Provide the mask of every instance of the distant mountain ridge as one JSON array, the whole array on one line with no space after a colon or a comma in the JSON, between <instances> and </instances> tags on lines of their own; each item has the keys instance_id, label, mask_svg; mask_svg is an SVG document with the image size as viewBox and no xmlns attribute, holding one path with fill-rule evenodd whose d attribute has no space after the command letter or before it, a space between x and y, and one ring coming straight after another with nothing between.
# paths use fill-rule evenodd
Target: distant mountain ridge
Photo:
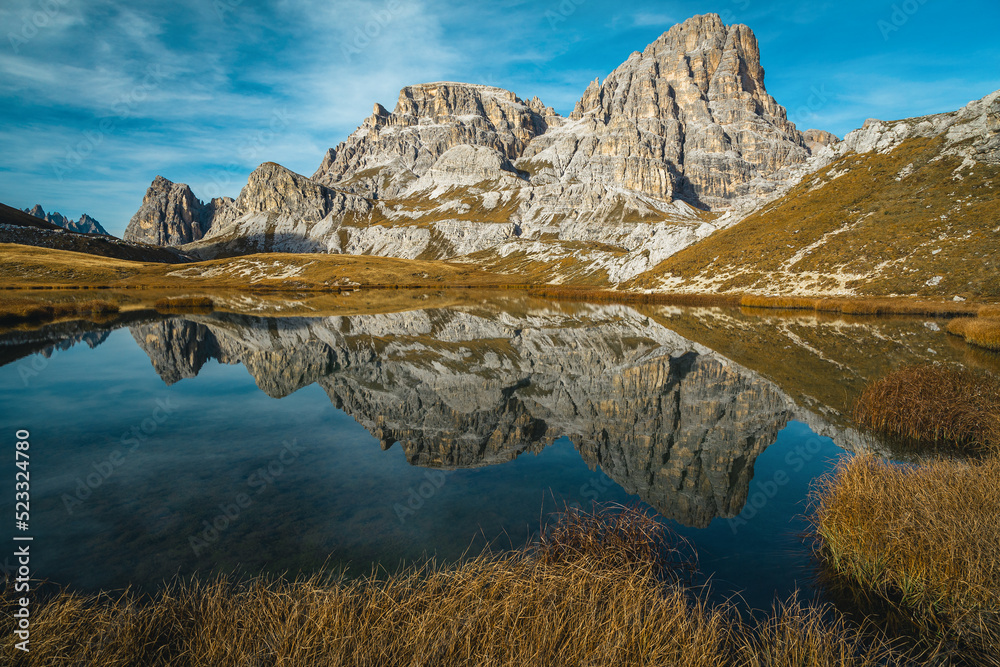
<instances>
[{"instance_id":1,"label":"distant mountain ridge","mask_svg":"<svg viewBox=\"0 0 1000 667\"><path fill-rule=\"evenodd\" d=\"M25 213L46 221L68 230L80 233L91 234L98 234L111 236L101 225L97 220L86 214L82 214L80 218L75 221L64 216L58 212L46 213L40 204L36 204L32 209L23 209Z\"/></svg>"}]
</instances>

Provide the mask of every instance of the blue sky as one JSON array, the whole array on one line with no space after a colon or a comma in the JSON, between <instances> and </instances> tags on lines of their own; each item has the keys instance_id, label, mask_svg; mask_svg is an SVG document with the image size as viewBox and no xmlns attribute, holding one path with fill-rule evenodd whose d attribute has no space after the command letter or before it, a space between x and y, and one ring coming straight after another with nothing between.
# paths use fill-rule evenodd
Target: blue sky
<instances>
[{"instance_id":1,"label":"blue sky","mask_svg":"<svg viewBox=\"0 0 1000 667\"><path fill-rule=\"evenodd\" d=\"M271 160L310 176L328 147L336 145L361 123L377 100L392 110L401 86L444 79L509 87L526 100L534 95L567 114L590 80L601 78L674 24L696 14L718 12L727 23L746 23L760 42L767 87L800 128L825 128L841 136L871 117L890 119L953 110L1000 87L1000 3L990 0L950 3L941 0L798 2L747 0L632 2L593 0L495 0L486 4L446 0L376 0L369 2L298 0L152 0L140 3L105 0L2 0L0 20L4 33L0 48L0 201L23 209L36 203L74 218L86 212L119 236L155 175L190 184L199 198L236 194L259 163Z\"/></svg>"}]
</instances>

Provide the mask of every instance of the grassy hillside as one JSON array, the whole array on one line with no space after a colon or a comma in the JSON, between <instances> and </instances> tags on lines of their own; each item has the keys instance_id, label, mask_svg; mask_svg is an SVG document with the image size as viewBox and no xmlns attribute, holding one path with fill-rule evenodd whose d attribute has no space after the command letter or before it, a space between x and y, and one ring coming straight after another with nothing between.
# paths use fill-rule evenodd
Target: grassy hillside
<instances>
[{"instance_id":1,"label":"grassy hillside","mask_svg":"<svg viewBox=\"0 0 1000 667\"><path fill-rule=\"evenodd\" d=\"M888 153L851 153L809 176L784 196L732 227L718 232L673 256L628 283L631 288L693 291L801 294L911 295L946 297L1000 297L1000 166L968 161L943 150L943 137L908 139Z\"/></svg>"},{"instance_id":2,"label":"grassy hillside","mask_svg":"<svg viewBox=\"0 0 1000 667\"><path fill-rule=\"evenodd\" d=\"M273 253L177 265L120 260L81 253L14 244L0 244L0 281L6 288L54 287L131 288L186 288L190 287L279 289L290 290L333 289L363 286L492 286L521 281L516 277L487 273L471 265L367 256Z\"/></svg>"},{"instance_id":3,"label":"grassy hillside","mask_svg":"<svg viewBox=\"0 0 1000 667\"><path fill-rule=\"evenodd\" d=\"M86 234L69 231L47 221L41 219L0 203L0 244L12 243L84 253L104 257L150 262L177 263L185 262L189 259L175 250L157 246L127 242L114 237L98 234Z\"/></svg>"}]
</instances>

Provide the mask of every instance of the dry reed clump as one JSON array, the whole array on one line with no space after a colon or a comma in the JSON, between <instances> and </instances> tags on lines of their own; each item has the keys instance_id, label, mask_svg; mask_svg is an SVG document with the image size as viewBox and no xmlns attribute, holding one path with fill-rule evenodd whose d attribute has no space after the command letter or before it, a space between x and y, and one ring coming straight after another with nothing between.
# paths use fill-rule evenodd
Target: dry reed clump
<instances>
[{"instance_id":1,"label":"dry reed clump","mask_svg":"<svg viewBox=\"0 0 1000 667\"><path fill-rule=\"evenodd\" d=\"M209 310L214 309L214 303L210 297L196 297L188 296L186 297L171 297L159 299L154 302L154 308L160 312L172 312L182 310Z\"/></svg>"},{"instance_id":2,"label":"dry reed clump","mask_svg":"<svg viewBox=\"0 0 1000 667\"><path fill-rule=\"evenodd\" d=\"M31 653L13 651L14 634L4 636L2 649L17 665L98 664L107 667L130 665L285 665L447 666L598 665L885 665L904 658L884 639L863 633L840 619L828 620L831 610L792 603L779 607L773 620L761 625L745 621L730 605L711 606L676 584L664 584L647 558L651 551L623 547L630 538L643 539L645 518L625 519L607 526L598 519L575 516L575 526L549 535L546 546L498 555L485 555L450 567L430 566L384 577L355 580L315 577L292 582L260 579L241 584L226 580L173 583L149 600L133 596L82 596L64 592L32 608ZM603 537L585 539L578 531L598 529ZM599 545L606 544L616 555L604 558ZM564 534L573 544L557 543ZM15 596L8 588L5 602Z\"/></svg>"},{"instance_id":3,"label":"dry reed clump","mask_svg":"<svg viewBox=\"0 0 1000 667\"><path fill-rule=\"evenodd\" d=\"M855 403L854 418L859 425L881 436L915 446L948 447L969 453L1000 452L1000 377L986 371L934 364L903 368L869 384Z\"/></svg>"},{"instance_id":4,"label":"dry reed clump","mask_svg":"<svg viewBox=\"0 0 1000 667\"><path fill-rule=\"evenodd\" d=\"M901 614L933 648L944 644L954 656L975 664L1000 664L1000 461L997 457L977 462L940 460L920 467L903 466L865 456L844 461L836 472L820 481L816 494L815 523L819 552L831 569L853 588L857 599L870 601L872 595Z\"/></svg>"},{"instance_id":5,"label":"dry reed clump","mask_svg":"<svg viewBox=\"0 0 1000 667\"><path fill-rule=\"evenodd\" d=\"M953 320L947 325L947 332L963 337L969 344L995 351L1000 351L1000 317L994 316L981 316L974 318L961 318Z\"/></svg>"},{"instance_id":6,"label":"dry reed clump","mask_svg":"<svg viewBox=\"0 0 1000 667\"><path fill-rule=\"evenodd\" d=\"M659 578L680 581L697 569L696 552L690 544L675 534L653 516L636 508L607 505L602 512L587 511L580 508L567 507L565 511L555 516L558 520L549 525L533 549L533 554L541 563L552 564L576 560L587 560L613 568L623 566L639 566L648 568Z\"/></svg>"}]
</instances>

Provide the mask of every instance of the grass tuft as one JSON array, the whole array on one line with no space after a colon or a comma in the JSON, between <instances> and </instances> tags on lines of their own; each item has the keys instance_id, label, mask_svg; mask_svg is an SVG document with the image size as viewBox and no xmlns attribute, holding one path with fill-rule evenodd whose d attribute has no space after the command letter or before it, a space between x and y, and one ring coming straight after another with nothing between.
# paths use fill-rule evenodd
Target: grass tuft
<instances>
[{"instance_id":1,"label":"grass tuft","mask_svg":"<svg viewBox=\"0 0 1000 667\"><path fill-rule=\"evenodd\" d=\"M942 460L918 467L897 465L868 456L845 460L834 474L822 479L816 493L815 521L820 555L863 606L880 600L934 651L946 646L951 655L973 664L1000 664L1000 511L1000 459L991 458L977 462Z\"/></svg>"},{"instance_id":2,"label":"grass tuft","mask_svg":"<svg viewBox=\"0 0 1000 667\"><path fill-rule=\"evenodd\" d=\"M13 665L98 664L106 667L177 665L391 666L654 665L702 666L737 665L892 665L904 659L886 640L860 632L830 610L789 603L778 608L772 621L762 624L745 620L729 605L712 606L677 584L663 584L649 558L665 535L635 509L619 509L613 512L573 513L536 548L483 556L449 567L429 566L379 578L354 579L313 577L293 581L261 579L240 583L221 578L205 583L194 581L174 582L150 599L131 594L83 596L64 591L32 607L31 653L14 651L16 636L9 632L0 642ZM11 603L15 595L8 587L3 602ZM649 539L650 546L626 544Z\"/></svg>"},{"instance_id":3,"label":"grass tuft","mask_svg":"<svg viewBox=\"0 0 1000 667\"><path fill-rule=\"evenodd\" d=\"M962 337L971 345L995 351L1000 351L1000 315L982 315L983 311L994 313L993 307L980 309L980 316L975 318L961 318L950 321L947 328L948 332Z\"/></svg>"},{"instance_id":4,"label":"grass tuft","mask_svg":"<svg viewBox=\"0 0 1000 667\"><path fill-rule=\"evenodd\" d=\"M919 447L951 447L967 453L1000 452L1000 377L986 371L934 364L902 368L868 384L854 405L854 419L861 426L881 436Z\"/></svg>"}]
</instances>

